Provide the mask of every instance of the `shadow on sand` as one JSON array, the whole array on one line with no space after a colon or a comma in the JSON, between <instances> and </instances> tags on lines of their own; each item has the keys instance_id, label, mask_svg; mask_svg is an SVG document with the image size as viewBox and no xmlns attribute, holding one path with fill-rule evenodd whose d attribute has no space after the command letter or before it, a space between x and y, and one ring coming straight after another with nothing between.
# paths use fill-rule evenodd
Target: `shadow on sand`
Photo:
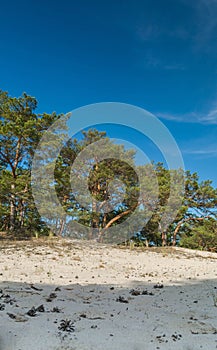
<instances>
[{"instance_id":1,"label":"shadow on sand","mask_svg":"<svg viewBox=\"0 0 217 350\"><path fill-rule=\"evenodd\" d=\"M213 279L200 282L192 281L186 284L180 284L169 286L155 285L138 281L131 282L126 286L91 284L86 285L74 284L67 285L41 284L32 285L25 283L18 283L7 281L0 283L0 350L7 350L101 350L127 350L180 349L190 350L207 349L217 349L217 309L215 305L217 294L217 281Z\"/></svg>"}]
</instances>

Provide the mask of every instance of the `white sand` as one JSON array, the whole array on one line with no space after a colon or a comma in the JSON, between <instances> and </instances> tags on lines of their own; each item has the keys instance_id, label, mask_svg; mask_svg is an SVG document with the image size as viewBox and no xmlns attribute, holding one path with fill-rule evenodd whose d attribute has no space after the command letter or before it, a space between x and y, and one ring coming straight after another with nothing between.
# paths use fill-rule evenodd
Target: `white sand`
<instances>
[{"instance_id":1,"label":"white sand","mask_svg":"<svg viewBox=\"0 0 217 350\"><path fill-rule=\"evenodd\" d=\"M193 251L175 248L166 249L162 252L121 249L82 241L54 240L50 243L43 243L39 240L32 242L20 242L7 245L0 240L0 302L0 350L105 350L136 350L169 349L192 350L205 349L210 350L217 349L217 308L214 304L217 299L217 254ZM59 329L61 320L70 320L73 327L70 333ZM44 312L37 311L34 317L26 314L33 306L37 308L42 303L44 307ZM144 295L132 295L131 289L141 292L145 291ZM163 284L163 288L153 288L157 284ZM129 303L117 301L120 297ZM54 312L57 306L61 312ZM52 296L49 301L50 293L56 293Z\"/></svg>"}]
</instances>

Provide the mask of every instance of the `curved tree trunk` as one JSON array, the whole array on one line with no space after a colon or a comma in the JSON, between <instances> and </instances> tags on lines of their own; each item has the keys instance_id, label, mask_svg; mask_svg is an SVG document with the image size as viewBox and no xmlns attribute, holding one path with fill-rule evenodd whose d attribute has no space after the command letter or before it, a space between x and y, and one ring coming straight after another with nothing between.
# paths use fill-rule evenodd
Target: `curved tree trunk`
<instances>
[{"instance_id":1,"label":"curved tree trunk","mask_svg":"<svg viewBox=\"0 0 217 350\"><path fill-rule=\"evenodd\" d=\"M127 210L119 214L115 217L110 220L106 225L99 233L98 241L101 242L102 242L103 238L103 235L108 228L115 222L124 216L128 214L133 211L136 207L136 204L134 207Z\"/></svg>"},{"instance_id":2,"label":"curved tree trunk","mask_svg":"<svg viewBox=\"0 0 217 350\"><path fill-rule=\"evenodd\" d=\"M205 216L203 217L197 218L193 217L187 218L183 220L180 221L177 225L176 229L174 231L172 245L175 246L176 244L177 235L182 225L189 221L201 221L207 218L210 218L210 216Z\"/></svg>"}]
</instances>

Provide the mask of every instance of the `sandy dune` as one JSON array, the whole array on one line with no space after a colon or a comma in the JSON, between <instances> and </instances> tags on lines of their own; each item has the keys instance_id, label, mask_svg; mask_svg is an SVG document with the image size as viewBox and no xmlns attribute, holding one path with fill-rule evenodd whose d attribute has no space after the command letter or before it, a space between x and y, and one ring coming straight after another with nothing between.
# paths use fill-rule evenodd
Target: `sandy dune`
<instances>
[{"instance_id":1,"label":"sandy dune","mask_svg":"<svg viewBox=\"0 0 217 350\"><path fill-rule=\"evenodd\" d=\"M179 249L147 250L143 251L124 249L87 242L53 239L52 241L14 242L0 242L0 350L103 350L181 349L179 350L217 349L217 254Z\"/></svg>"}]
</instances>

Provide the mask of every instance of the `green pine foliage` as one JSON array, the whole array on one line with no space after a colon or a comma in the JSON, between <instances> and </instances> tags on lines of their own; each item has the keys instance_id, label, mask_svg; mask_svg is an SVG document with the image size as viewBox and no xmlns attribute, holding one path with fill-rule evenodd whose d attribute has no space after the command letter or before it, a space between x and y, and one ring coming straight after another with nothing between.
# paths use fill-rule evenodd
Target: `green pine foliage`
<instances>
[{"instance_id":1,"label":"green pine foliage","mask_svg":"<svg viewBox=\"0 0 217 350\"><path fill-rule=\"evenodd\" d=\"M180 245L180 246L195 249L205 250L217 252L217 224L216 220L212 219L206 219L203 223L197 224L195 224L191 227L189 227L188 231L183 234L181 238Z\"/></svg>"},{"instance_id":2,"label":"green pine foliage","mask_svg":"<svg viewBox=\"0 0 217 350\"><path fill-rule=\"evenodd\" d=\"M93 238L97 231L99 241L106 241L106 233L110 227L114 227L130 218L134 210L143 210L140 232L134 232L134 227L132 222L132 239L136 233L136 240L145 245L177 245L197 249L201 249L217 251L217 191L210 180L200 182L198 174L188 171L184 174L181 170L168 169L161 163L144 164L137 167L134 161L134 151L125 149L123 145L114 144L107 136L105 132L100 132L94 128L83 132L82 137L78 139L69 139L62 148L60 153L55 162L54 181L50 184L50 188L54 189L61 204L67 216L87 227L92 229L93 235L89 234L87 238ZM36 235L47 235L50 231L43 218L39 215L32 196L31 179L31 168L33 156L39 142L47 129L60 118L60 115L43 113L37 114L37 100L25 93L19 98L12 97L6 92L0 90L0 232L4 231L18 235L22 232L25 237ZM97 158L98 150L93 148L88 159L84 162L78 155L102 139L104 143L101 152L106 157L101 160ZM58 210L55 224L59 236L68 234L66 222L62 219L58 219ZM80 192L82 181L88 175L88 186L89 198L84 191L83 198ZM185 176L185 189L184 198L180 198L178 183ZM181 201L176 217L171 220L170 208L175 206ZM44 146L52 151L55 141L55 137L47 142ZM55 209L46 205L40 209L46 213ZM103 206L109 201L112 210L103 211ZM48 172L53 170L48 156L46 167ZM46 184L42 182L39 190L42 195ZM161 225L171 223L164 231ZM138 174L142 175L142 185L139 181ZM75 184L71 188L71 176ZM173 186L173 195L171 198L171 186ZM115 183L115 192L111 187ZM68 131L63 127L63 134ZM73 167L77 160L77 168ZM131 220L127 225L131 228ZM170 198L170 206L167 205ZM78 199L82 199L81 204Z\"/></svg>"}]
</instances>

